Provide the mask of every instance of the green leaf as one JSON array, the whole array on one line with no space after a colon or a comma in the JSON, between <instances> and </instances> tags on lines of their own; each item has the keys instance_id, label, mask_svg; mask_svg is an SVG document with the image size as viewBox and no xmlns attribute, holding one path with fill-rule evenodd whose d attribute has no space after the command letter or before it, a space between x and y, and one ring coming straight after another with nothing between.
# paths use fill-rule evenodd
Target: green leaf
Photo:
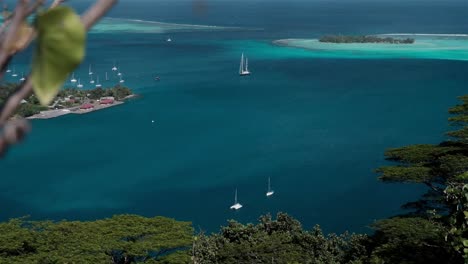
<instances>
[{"instance_id":1,"label":"green leaf","mask_svg":"<svg viewBox=\"0 0 468 264\"><path fill-rule=\"evenodd\" d=\"M61 86L65 81L68 75L80 64L84 57L86 33L85 29L78 16L71 8L63 6L59 6L38 15L36 22L36 29L38 33L37 46L34 56L32 67L32 80L35 92L41 104L48 105L54 98L57 94Z\"/></svg>"},{"instance_id":2,"label":"green leaf","mask_svg":"<svg viewBox=\"0 0 468 264\"><path fill-rule=\"evenodd\" d=\"M468 240L463 240L463 245L464 247L468 247Z\"/></svg>"}]
</instances>

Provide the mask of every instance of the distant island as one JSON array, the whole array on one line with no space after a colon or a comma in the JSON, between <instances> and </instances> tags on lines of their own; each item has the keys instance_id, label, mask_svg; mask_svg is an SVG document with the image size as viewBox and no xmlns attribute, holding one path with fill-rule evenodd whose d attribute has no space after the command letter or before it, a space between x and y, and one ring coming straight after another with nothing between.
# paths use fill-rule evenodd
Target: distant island
<instances>
[{"instance_id":1,"label":"distant island","mask_svg":"<svg viewBox=\"0 0 468 264\"><path fill-rule=\"evenodd\" d=\"M363 35L359 36L343 35L327 35L319 38L319 42L332 43L377 43L400 44L413 44L416 40L412 38L398 39L390 37L385 37L369 36Z\"/></svg>"},{"instance_id":2,"label":"distant island","mask_svg":"<svg viewBox=\"0 0 468 264\"><path fill-rule=\"evenodd\" d=\"M31 119L48 119L72 113L77 114L81 114L102 109L121 104L125 100L135 96L130 88L119 85L109 88L98 88L87 90L71 88L62 89L54 100L51 105L47 106L40 105L39 100L32 94L28 99L23 100L14 117L21 117ZM17 88L18 84L4 84L0 86L0 105L4 102L10 93L14 91Z\"/></svg>"}]
</instances>

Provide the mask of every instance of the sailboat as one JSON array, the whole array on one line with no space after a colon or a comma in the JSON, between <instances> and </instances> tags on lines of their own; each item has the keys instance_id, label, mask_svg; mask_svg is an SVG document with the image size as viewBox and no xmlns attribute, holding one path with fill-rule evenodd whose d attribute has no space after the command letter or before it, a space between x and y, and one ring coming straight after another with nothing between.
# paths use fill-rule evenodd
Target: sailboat
<instances>
[{"instance_id":1,"label":"sailboat","mask_svg":"<svg viewBox=\"0 0 468 264\"><path fill-rule=\"evenodd\" d=\"M109 80L108 75L107 71L106 73L105 71L105 80L108 81Z\"/></svg>"},{"instance_id":2,"label":"sailboat","mask_svg":"<svg viewBox=\"0 0 468 264\"><path fill-rule=\"evenodd\" d=\"M122 83L126 82L122 79L122 75L120 75L120 81L118 82Z\"/></svg>"},{"instance_id":3,"label":"sailboat","mask_svg":"<svg viewBox=\"0 0 468 264\"><path fill-rule=\"evenodd\" d=\"M94 86L97 88L103 87L102 86L99 82L99 76L97 76L97 84Z\"/></svg>"},{"instance_id":4,"label":"sailboat","mask_svg":"<svg viewBox=\"0 0 468 264\"><path fill-rule=\"evenodd\" d=\"M22 79L21 77L20 81L25 81L26 80L24 76L24 73L22 71Z\"/></svg>"},{"instance_id":5,"label":"sailboat","mask_svg":"<svg viewBox=\"0 0 468 264\"><path fill-rule=\"evenodd\" d=\"M120 76L123 74L121 72L119 68L117 75Z\"/></svg>"},{"instance_id":6,"label":"sailboat","mask_svg":"<svg viewBox=\"0 0 468 264\"><path fill-rule=\"evenodd\" d=\"M236 187L235 194L235 199L234 204L229 208L231 209L238 210L242 208L243 207L239 202L238 204L237 197L237 189Z\"/></svg>"},{"instance_id":7,"label":"sailboat","mask_svg":"<svg viewBox=\"0 0 468 264\"><path fill-rule=\"evenodd\" d=\"M15 73L17 72L16 71L14 67L13 69L13 72L11 76L13 77L17 77L19 75Z\"/></svg>"},{"instance_id":8,"label":"sailboat","mask_svg":"<svg viewBox=\"0 0 468 264\"><path fill-rule=\"evenodd\" d=\"M6 73L10 73L11 72L10 68L7 68Z\"/></svg>"},{"instance_id":9,"label":"sailboat","mask_svg":"<svg viewBox=\"0 0 468 264\"><path fill-rule=\"evenodd\" d=\"M91 66L91 63L89 66L89 75L92 75L93 74Z\"/></svg>"},{"instance_id":10,"label":"sailboat","mask_svg":"<svg viewBox=\"0 0 468 264\"><path fill-rule=\"evenodd\" d=\"M96 82L94 80L91 74L90 79L90 83L93 84Z\"/></svg>"},{"instance_id":11,"label":"sailboat","mask_svg":"<svg viewBox=\"0 0 468 264\"><path fill-rule=\"evenodd\" d=\"M78 82L77 81L75 78L74 74L73 72L71 82L74 83Z\"/></svg>"},{"instance_id":12,"label":"sailboat","mask_svg":"<svg viewBox=\"0 0 468 264\"><path fill-rule=\"evenodd\" d=\"M83 86L80 81L80 79L78 79L78 83L77 88L82 88Z\"/></svg>"},{"instance_id":13,"label":"sailboat","mask_svg":"<svg viewBox=\"0 0 468 264\"><path fill-rule=\"evenodd\" d=\"M248 70L248 59L246 56L244 60L244 55L242 52L241 58L239 71L239 75L242 76L250 75L250 72Z\"/></svg>"},{"instance_id":14,"label":"sailboat","mask_svg":"<svg viewBox=\"0 0 468 264\"><path fill-rule=\"evenodd\" d=\"M114 60L114 64L112 70L112 71L116 71L119 69L116 67L116 63Z\"/></svg>"},{"instance_id":15,"label":"sailboat","mask_svg":"<svg viewBox=\"0 0 468 264\"><path fill-rule=\"evenodd\" d=\"M272 191L271 189L270 176L268 179L268 190L266 194L267 197L272 196L274 193L273 189Z\"/></svg>"}]
</instances>

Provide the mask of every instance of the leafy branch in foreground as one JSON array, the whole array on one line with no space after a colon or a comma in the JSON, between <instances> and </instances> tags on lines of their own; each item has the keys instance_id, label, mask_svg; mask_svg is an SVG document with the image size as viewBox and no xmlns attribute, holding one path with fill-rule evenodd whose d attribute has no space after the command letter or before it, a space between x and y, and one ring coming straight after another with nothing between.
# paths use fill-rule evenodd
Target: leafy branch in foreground
<instances>
[{"instance_id":1,"label":"leafy branch in foreground","mask_svg":"<svg viewBox=\"0 0 468 264\"><path fill-rule=\"evenodd\" d=\"M0 156L4 154L10 145L18 143L29 130L30 126L26 120L22 119L13 121L8 121L21 104L22 100L30 96L34 90L42 104L47 104L57 93L66 76L80 63L84 56L85 32L115 4L118 0L98 0L80 19L70 8L59 6L64 0L55 0L48 10L37 13L44 0L18 0L14 13L4 12L4 22L0 29L0 77L3 77L9 63L14 55L28 47L34 38L38 39L33 61L32 76L26 78L19 88L9 95L6 101L2 103L0 110ZM38 14L34 28L27 23L27 18L33 14Z\"/></svg>"}]
</instances>

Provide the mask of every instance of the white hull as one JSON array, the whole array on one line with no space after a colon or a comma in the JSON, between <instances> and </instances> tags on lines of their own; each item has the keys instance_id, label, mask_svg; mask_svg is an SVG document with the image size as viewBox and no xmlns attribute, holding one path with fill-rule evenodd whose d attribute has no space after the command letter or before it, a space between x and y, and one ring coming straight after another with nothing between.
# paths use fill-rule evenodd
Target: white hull
<instances>
[{"instance_id":1,"label":"white hull","mask_svg":"<svg viewBox=\"0 0 468 264\"><path fill-rule=\"evenodd\" d=\"M245 76L250 75L250 72L248 71L243 71L245 72L241 72L240 75L241 76Z\"/></svg>"},{"instance_id":2,"label":"white hull","mask_svg":"<svg viewBox=\"0 0 468 264\"><path fill-rule=\"evenodd\" d=\"M273 195L274 193L274 191L270 191L266 193L266 196L269 197Z\"/></svg>"},{"instance_id":3,"label":"white hull","mask_svg":"<svg viewBox=\"0 0 468 264\"><path fill-rule=\"evenodd\" d=\"M239 203L237 203L233 205L230 207L230 209L237 210L241 209L243 206Z\"/></svg>"}]
</instances>

